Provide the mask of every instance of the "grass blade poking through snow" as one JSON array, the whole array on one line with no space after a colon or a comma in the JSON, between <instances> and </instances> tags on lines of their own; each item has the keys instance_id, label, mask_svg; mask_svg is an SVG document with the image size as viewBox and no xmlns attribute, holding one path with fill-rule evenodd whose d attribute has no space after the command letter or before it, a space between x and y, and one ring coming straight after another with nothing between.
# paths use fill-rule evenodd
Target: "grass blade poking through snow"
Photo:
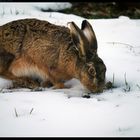
<instances>
[{"instance_id":1,"label":"grass blade poking through snow","mask_svg":"<svg viewBox=\"0 0 140 140\"><path fill-rule=\"evenodd\" d=\"M123 89L125 92L129 92L131 88L126 79L126 73L124 74L125 82L125 88Z\"/></svg>"},{"instance_id":2,"label":"grass blade poking through snow","mask_svg":"<svg viewBox=\"0 0 140 140\"><path fill-rule=\"evenodd\" d=\"M140 87L137 83L137 86L140 90Z\"/></svg>"},{"instance_id":3,"label":"grass blade poking through snow","mask_svg":"<svg viewBox=\"0 0 140 140\"><path fill-rule=\"evenodd\" d=\"M30 112L30 116L31 114L32 113L34 108L32 108Z\"/></svg>"},{"instance_id":4,"label":"grass blade poking through snow","mask_svg":"<svg viewBox=\"0 0 140 140\"><path fill-rule=\"evenodd\" d=\"M16 108L14 109L16 117L18 117L18 112L17 114Z\"/></svg>"},{"instance_id":5,"label":"grass blade poking through snow","mask_svg":"<svg viewBox=\"0 0 140 140\"><path fill-rule=\"evenodd\" d=\"M111 92L113 88L115 88L114 84L115 78L115 74L113 72L113 77L112 81L113 82L109 81L105 84L105 88L103 89L111 89Z\"/></svg>"}]
</instances>

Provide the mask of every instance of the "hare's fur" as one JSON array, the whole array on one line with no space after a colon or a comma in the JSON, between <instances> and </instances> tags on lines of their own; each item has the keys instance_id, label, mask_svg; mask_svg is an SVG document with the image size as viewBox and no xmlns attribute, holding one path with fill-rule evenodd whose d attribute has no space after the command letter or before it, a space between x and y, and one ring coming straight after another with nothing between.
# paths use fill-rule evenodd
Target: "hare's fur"
<instances>
[{"instance_id":1,"label":"hare's fur","mask_svg":"<svg viewBox=\"0 0 140 140\"><path fill-rule=\"evenodd\" d=\"M35 88L41 86L49 87L51 82L55 88L64 88L64 81L69 80L75 78L79 79L84 86L89 90L95 92L99 88L98 83L97 74L95 65L92 60L87 58L83 52L92 51L84 47L88 44L84 42L90 42L86 38L82 30L77 31L77 26L72 22L69 24L71 25L70 29L66 27L62 26L58 26L50 23L49 22L36 19L23 19L21 20L13 21L6 24L0 27L0 76L4 78L13 80L13 86L16 87L20 86L21 87ZM80 34L81 38L76 34ZM86 49L84 51L80 48ZM88 71L92 71L91 73Z\"/></svg>"}]
</instances>

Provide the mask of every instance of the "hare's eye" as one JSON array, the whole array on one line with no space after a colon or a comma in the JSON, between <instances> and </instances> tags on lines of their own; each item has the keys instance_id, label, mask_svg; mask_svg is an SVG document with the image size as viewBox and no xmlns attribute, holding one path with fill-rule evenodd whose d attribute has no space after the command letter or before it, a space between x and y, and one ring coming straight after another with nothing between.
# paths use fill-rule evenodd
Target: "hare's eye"
<instances>
[{"instance_id":1,"label":"hare's eye","mask_svg":"<svg viewBox=\"0 0 140 140\"><path fill-rule=\"evenodd\" d=\"M88 71L90 75L95 76L95 69L93 68L89 68Z\"/></svg>"}]
</instances>

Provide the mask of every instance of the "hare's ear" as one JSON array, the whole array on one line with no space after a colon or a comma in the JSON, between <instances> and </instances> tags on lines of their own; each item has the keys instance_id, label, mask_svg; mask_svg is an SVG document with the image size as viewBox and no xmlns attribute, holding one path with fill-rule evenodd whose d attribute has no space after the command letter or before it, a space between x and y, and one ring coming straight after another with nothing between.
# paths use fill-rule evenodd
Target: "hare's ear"
<instances>
[{"instance_id":1,"label":"hare's ear","mask_svg":"<svg viewBox=\"0 0 140 140\"><path fill-rule=\"evenodd\" d=\"M88 45L88 41L83 32L84 31L81 31L77 25L73 22L68 22L68 24L67 24L70 30L71 35L73 39L73 41L75 44L79 52L80 59L81 58L82 58L86 60L86 50L87 46L85 45Z\"/></svg>"},{"instance_id":2,"label":"hare's ear","mask_svg":"<svg viewBox=\"0 0 140 140\"><path fill-rule=\"evenodd\" d=\"M81 29L85 35L85 36L87 39L88 40L90 49L95 51L96 53L97 51L97 41L95 33L91 25L87 20L83 20L82 24L81 25Z\"/></svg>"}]
</instances>

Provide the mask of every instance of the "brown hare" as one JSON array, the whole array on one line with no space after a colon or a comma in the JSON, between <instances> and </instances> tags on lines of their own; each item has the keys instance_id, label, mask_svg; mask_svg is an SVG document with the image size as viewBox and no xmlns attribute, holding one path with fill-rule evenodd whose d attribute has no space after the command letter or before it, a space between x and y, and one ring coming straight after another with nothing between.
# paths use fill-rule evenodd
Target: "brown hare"
<instances>
[{"instance_id":1,"label":"brown hare","mask_svg":"<svg viewBox=\"0 0 140 140\"><path fill-rule=\"evenodd\" d=\"M97 52L97 42L95 34L91 26L88 21L84 20L82 24L81 30L74 22L68 22L69 28L52 24L46 21L35 19L20 19L22 20L13 21L6 24L0 27L0 76L4 78L9 79L13 81L13 87L19 87L36 88L40 86L47 87L54 85L55 88L64 88L64 82L73 78L79 79L85 88L92 92L101 92L103 89L105 81L105 76L106 68L102 60L98 57Z\"/></svg>"}]
</instances>

